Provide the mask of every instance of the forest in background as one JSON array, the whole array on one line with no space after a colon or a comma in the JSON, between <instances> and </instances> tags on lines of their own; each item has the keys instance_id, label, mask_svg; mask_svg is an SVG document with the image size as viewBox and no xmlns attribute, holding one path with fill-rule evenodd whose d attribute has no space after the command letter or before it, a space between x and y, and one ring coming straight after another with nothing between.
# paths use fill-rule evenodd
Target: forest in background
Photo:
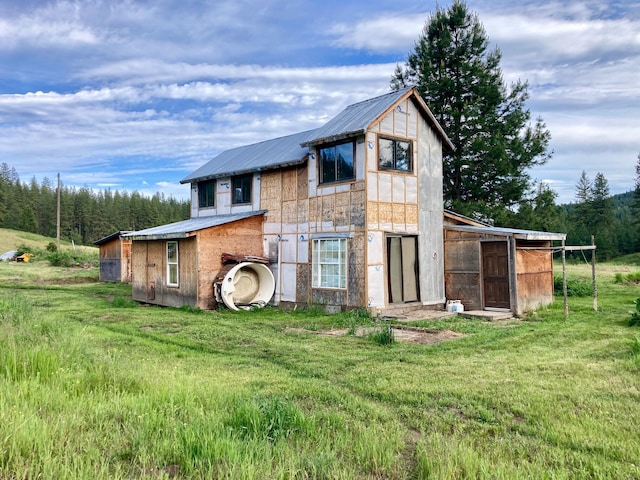
<instances>
[{"instance_id":1,"label":"forest in background","mask_svg":"<svg viewBox=\"0 0 640 480\"><path fill-rule=\"evenodd\" d=\"M79 188L62 185L60 199L61 206L60 233L62 239L81 244L89 245L101 238L120 230L139 230L186 219L190 217L190 203L186 200L178 200L159 192L150 197L145 196L136 191L132 192L112 190L108 189L96 191L86 187ZM57 201L57 183L47 178L40 183L34 178L29 182L21 181L14 168L4 163L0 165L0 227L35 233L54 238L56 237Z\"/></svg>"},{"instance_id":2,"label":"forest in background","mask_svg":"<svg viewBox=\"0 0 640 480\"><path fill-rule=\"evenodd\" d=\"M610 196L605 177L599 177L592 183L584 176L578 180L575 204L555 205L555 193L547 188L540 189L537 196L518 211L494 220L497 226L567 233L567 245L587 245L591 243L591 235L595 236L598 259L605 260L640 251L639 197L632 192ZM98 191L92 189L63 186L61 190L61 239L87 245L118 230L139 230L186 219L190 217L190 203L159 192L148 198L136 191L130 193L107 189ZM40 183L34 178L29 182L22 182L13 168L4 163L0 165L0 227L35 233L54 238L56 233L57 186L47 177Z\"/></svg>"}]
</instances>

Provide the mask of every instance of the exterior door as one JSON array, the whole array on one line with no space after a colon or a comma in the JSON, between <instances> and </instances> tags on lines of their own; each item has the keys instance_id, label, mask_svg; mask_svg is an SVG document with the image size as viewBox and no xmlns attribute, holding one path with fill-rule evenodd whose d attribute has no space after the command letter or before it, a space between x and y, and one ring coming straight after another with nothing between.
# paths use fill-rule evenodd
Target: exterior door
<instances>
[{"instance_id":1,"label":"exterior door","mask_svg":"<svg viewBox=\"0 0 640 480\"><path fill-rule=\"evenodd\" d=\"M418 301L419 297L417 242L417 237L413 236L389 236L387 239L387 262L389 303L404 303Z\"/></svg>"},{"instance_id":2,"label":"exterior door","mask_svg":"<svg viewBox=\"0 0 640 480\"><path fill-rule=\"evenodd\" d=\"M490 241L481 243L484 306L491 308L510 309L509 277L509 264L508 245L507 241Z\"/></svg>"}]
</instances>

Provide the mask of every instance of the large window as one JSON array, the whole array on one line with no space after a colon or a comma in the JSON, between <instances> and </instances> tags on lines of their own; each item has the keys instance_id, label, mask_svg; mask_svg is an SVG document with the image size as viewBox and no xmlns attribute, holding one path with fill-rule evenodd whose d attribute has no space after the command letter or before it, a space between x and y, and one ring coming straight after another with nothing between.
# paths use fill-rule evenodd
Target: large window
<instances>
[{"instance_id":1,"label":"large window","mask_svg":"<svg viewBox=\"0 0 640 480\"><path fill-rule=\"evenodd\" d=\"M346 250L348 241L344 238L332 238L330 239L318 239L313 241L312 273L313 277L312 286L316 288L331 288L346 289L347 255Z\"/></svg>"},{"instance_id":2,"label":"large window","mask_svg":"<svg viewBox=\"0 0 640 480\"><path fill-rule=\"evenodd\" d=\"M348 142L319 149L319 161L320 177L321 183L327 183L353 179L354 177L354 150L355 146L353 142Z\"/></svg>"},{"instance_id":3,"label":"large window","mask_svg":"<svg viewBox=\"0 0 640 480\"><path fill-rule=\"evenodd\" d=\"M412 157L412 142L379 137L378 143L379 159L379 169L396 170L406 172L413 172Z\"/></svg>"},{"instance_id":4,"label":"large window","mask_svg":"<svg viewBox=\"0 0 640 480\"><path fill-rule=\"evenodd\" d=\"M167 286L179 286L179 278L178 274L179 270L178 257L178 241L169 241L166 243L167 263Z\"/></svg>"},{"instance_id":5,"label":"large window","mask_svg":"<svg viewBox=\"0 0 640 480\"><path fill-rule=\"evenodd\" d=\"M251 191L253 175L251 173L247 175L238 176L232 178L232 204L242 204L251 203Z\"/></svg>"},{"instance_id":6,"label":"large window","mask_svg":"<svg viewBox=\"0 0 640 480\"><path fill-rule=\"evenodd\" d=\"M216 180L207 180L209 181L198 182L198 202L199 208L214 207L215 205L215 188Z\"/></svg>"}]
</instances>

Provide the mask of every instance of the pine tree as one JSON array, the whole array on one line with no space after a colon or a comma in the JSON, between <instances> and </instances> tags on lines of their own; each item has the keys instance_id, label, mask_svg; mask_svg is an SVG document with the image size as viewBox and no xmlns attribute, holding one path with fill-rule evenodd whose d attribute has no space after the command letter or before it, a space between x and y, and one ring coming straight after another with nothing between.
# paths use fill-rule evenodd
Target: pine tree
<instances>
[{"instance_id":1,"label":"pine tree","mask_svg":"<svg viewBox=\"0 0 640 480\"><path fill-rule=\"evenodd\" d=\"M444 155L444 197L446 206L468 215L495 217L502 210L516 207L532 189L528 168L545 163L552 155L546 151L551 135L541 118L531 125L531 115L525 104L528 98L528 83L519 81L507 88L503 81L500 66L501 54L498 48L489 52L487 35L476 14L470 12L463 1L455 0L447 11L438 7L428 20L404 67L397 66L391 81L392 89L398 89L407 86L416 86L457 149Z\"/></svg>"}]
</instances>

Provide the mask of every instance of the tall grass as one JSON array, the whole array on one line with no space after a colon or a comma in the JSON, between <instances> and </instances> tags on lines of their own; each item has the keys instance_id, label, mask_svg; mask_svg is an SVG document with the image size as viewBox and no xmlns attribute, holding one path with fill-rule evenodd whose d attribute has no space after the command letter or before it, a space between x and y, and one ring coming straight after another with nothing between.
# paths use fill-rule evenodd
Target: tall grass
<instances>
[{"instance_id":1,"label":"tall grass","mask_svg":"<svg viewBox=\"0 0 640 480\"><path fill-rule=\"evenodd\" d=\"M561 301L525 320L505 324L455 318L420 324L466 333L462 339L435 345L416 345L395 341L392 348L383 348L366 337L291 334L292 327L315 331L369 327L374 323L364 312L345 312L331 317L314 310L285 312L271 307L257 312L209 312L153 307L129 308L129 285L60 282L53 288L42 288L43 282L25 275L47 271L0 264L0 279L22 274L19 292L0 281L0 479L169 479L223 478L252 479L384 479L638 478L640 411L638 405L640 350L637 329L628 326L628 308L637 297L637 286L615 283L609 270L599 282L599 312L593 312L591 297L571 297L569 318L565 320ZM59 278L56 270L46 283Z\"/></svg>"}]
</instances>

